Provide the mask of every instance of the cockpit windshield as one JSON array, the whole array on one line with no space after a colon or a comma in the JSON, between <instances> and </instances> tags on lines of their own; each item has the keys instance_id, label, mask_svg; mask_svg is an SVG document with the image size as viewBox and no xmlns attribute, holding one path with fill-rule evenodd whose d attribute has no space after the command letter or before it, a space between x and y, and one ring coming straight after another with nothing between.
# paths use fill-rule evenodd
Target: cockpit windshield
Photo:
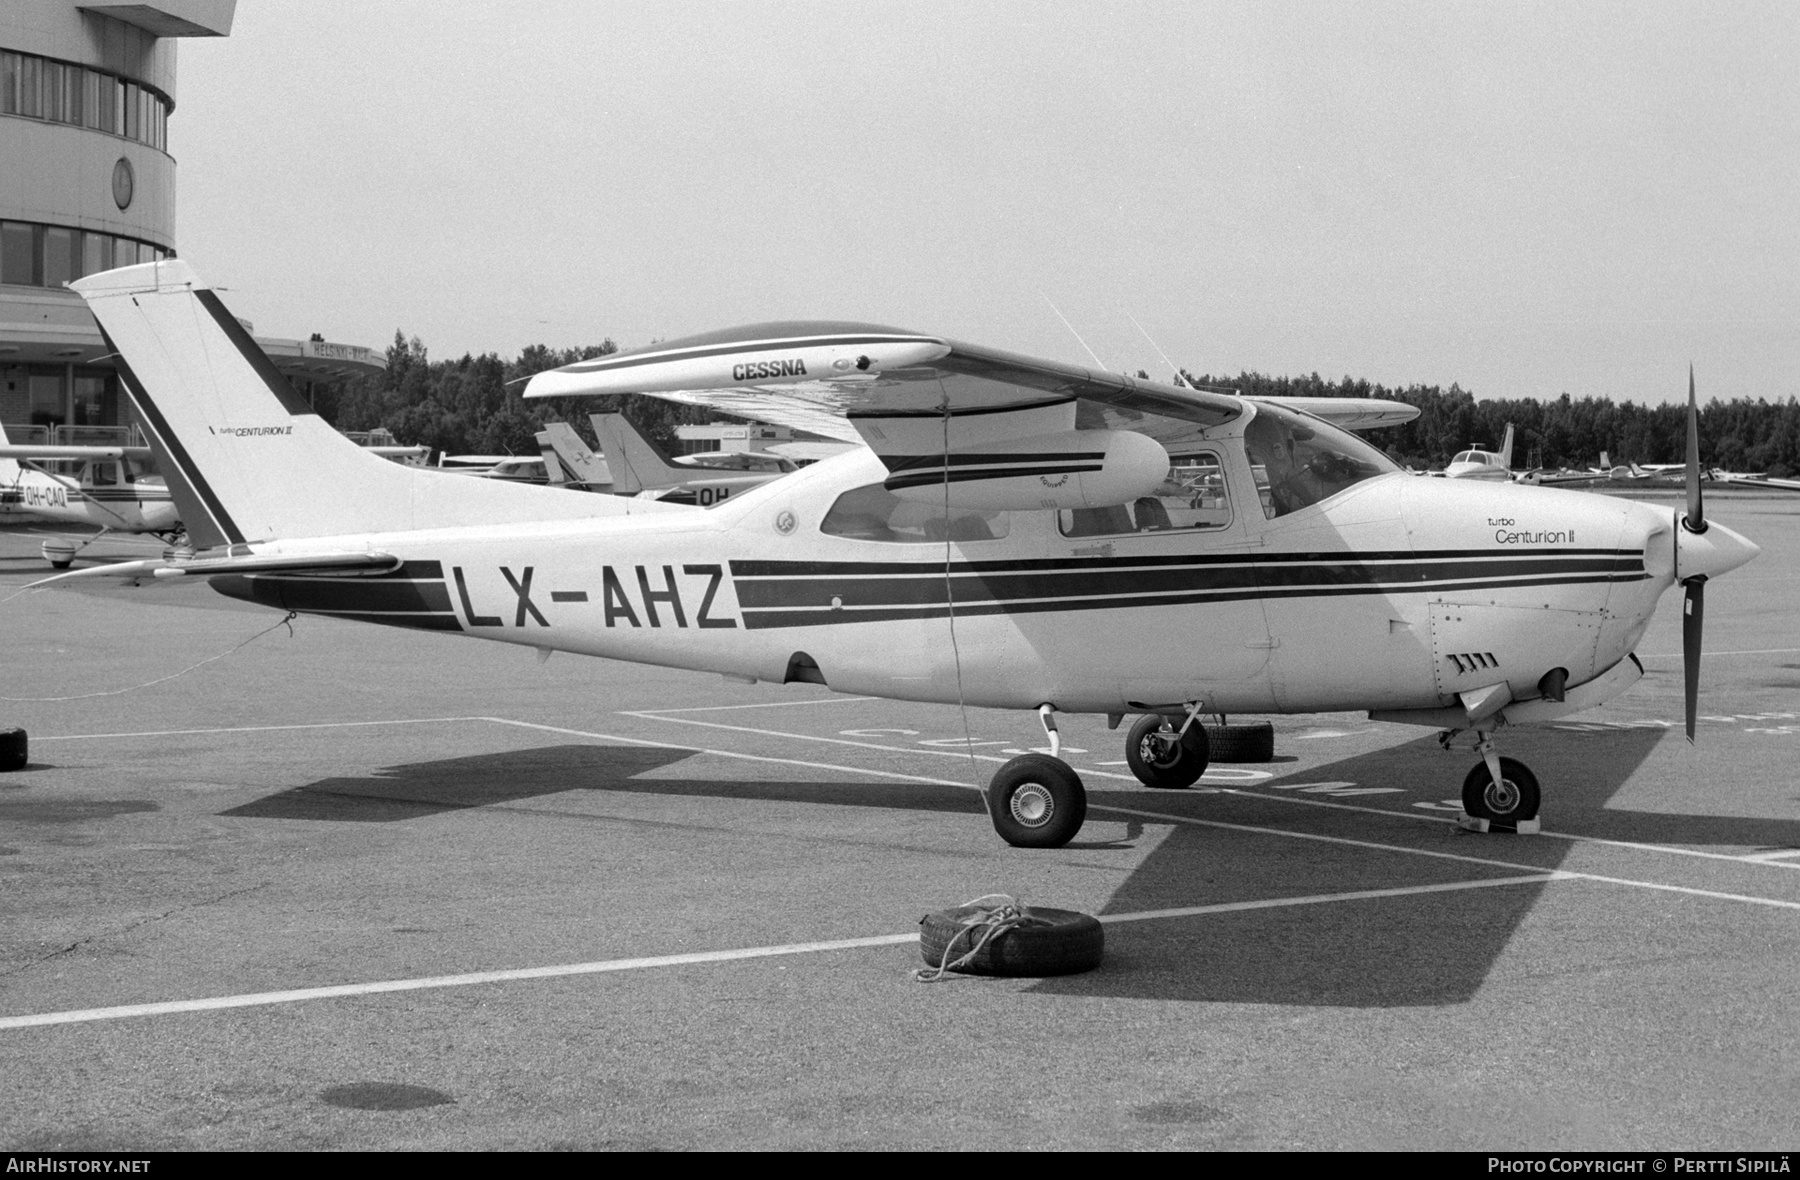
<instances>
[{"instance_id":1,"label":"cockpit windshield","mask_svg":"<svg viewBox=\"0 0 1800 1180\"><path fill-rule=\"evenodd\" d=\"M1400 470L1391 460L1365 441L1329 423L1268 403L1256 403L1256 414L1245 428L1244 443L1267 519L1289 514L1325 499L1361 481Z\"/></svg>"}]
</instances>

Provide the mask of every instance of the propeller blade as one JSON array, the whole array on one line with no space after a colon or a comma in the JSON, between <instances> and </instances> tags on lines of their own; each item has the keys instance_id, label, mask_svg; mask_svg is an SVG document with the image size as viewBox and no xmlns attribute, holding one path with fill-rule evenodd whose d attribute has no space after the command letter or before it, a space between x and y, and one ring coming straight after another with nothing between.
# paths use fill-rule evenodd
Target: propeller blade
<instances>
[{"instance_id":1,"label":"propeller blade","mask_svg":"<svg viewBox=\"0 0 1800 1180\"><path fill-rule=\"evenodd\" d=\"M1697 406L1693 368L1690 364L1690 384L1687 429L1686 458L1687 526L1690 531L1697 533L1704 532L1707 526L1703 514L1699 458Z\"/></svg>"},{"instance_id":2,"label":"propeller blade","mask_svg":"<svg viewBox=\"0 0 1800 1180\"><path fill-rule=\"evenodd\" d=\"M1690 744L1694 743L1704 607L1704 578L1696 578L1685 583L1682 630L1685 700L1686 738Z\"/></svg>"}]
</instances>

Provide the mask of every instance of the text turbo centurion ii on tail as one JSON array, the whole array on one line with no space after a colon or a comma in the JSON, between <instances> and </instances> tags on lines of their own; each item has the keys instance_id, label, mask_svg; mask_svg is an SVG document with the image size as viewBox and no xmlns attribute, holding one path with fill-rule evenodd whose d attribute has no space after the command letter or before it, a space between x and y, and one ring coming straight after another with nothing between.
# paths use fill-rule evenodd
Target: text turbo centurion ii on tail
<instances>
[{"instance_id":1,"label":"text turbo centurion ii on tail","mask_svg":"<svg viewBox=\"0 0 1800 1180\"><path fill-rule=\"evenodd\" d=\"M1643 674L1631 652L1668 587L1684 584L1690 737L1704 581L1754 557L1750 541L1701 517L1697 480L1686 512L1554 489L1413 478L1344 428L1405 420L1408 406L1326 398L1294 404L1171 387L902 331L854 324L772 324L657 344L535 375L526 397L646 392L870 444L704 509L440 476L368 456L311 412L184 262L173 260L98 274L75 283L105 332L197 543L212 547L190 561L148 561L61 576L210 581L219 592L285 609L466 634L523 645L892 698L1038 711L1053 736L1055 710L1141 716L1126 745L1131 765L1150 786L1190 785L1208 762L1202 714L1367 710L1376 718L1475 731L1482 756L1464 783L1464 806L1477 817L1516 822L1537 814L1539 786L1526 768L1495 753L1493 736L1503 725L1558 717L1611 699ZM1078 775L1056 757L1030 753L1002 766L987 792L1000 835L1016 845L1059 847L1081 828L1087 801Z\"/></svg>"}]
</instances>

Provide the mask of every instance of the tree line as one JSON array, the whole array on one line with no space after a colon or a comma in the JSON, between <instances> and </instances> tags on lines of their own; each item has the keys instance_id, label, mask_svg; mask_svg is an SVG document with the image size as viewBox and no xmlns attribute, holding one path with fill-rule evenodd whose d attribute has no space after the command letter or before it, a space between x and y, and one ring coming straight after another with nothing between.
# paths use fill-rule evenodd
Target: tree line
<instances>
[{"instance_id":1,"label":"tree line","mask_svg":"<svg viewBox=\"0 0 1800 1180\"><path fill-rule=\"evenodd\" d=\"M1459 451L1478 445L1493 451L1500 446L1508 422L1515 426L1513 467L1586 468L1597 464L1602 451L1615 463L1680 463L1686 455L1686 403L1653 405L1563 394L1558 399L1477 399L1459 386L1413 385L1392 388L1348 377L1334 384L1316 374L1300 377L1273 377L1247 372L1235 376L1191 376L1196 384L1234 388L1248 396L1360 397L1401 401L1419 408L1419 416L1403 426L1375 431L1367 435L1398 462L1416 468L1441 468ZM1790 396L1784 403L1741 398L1704 403L1699 410L1700 451L1706 466L1738 471L1762 471L1783 479L1800 470L1800 403Z\"/></svg>"},{"instance_id":2,"label":"tree line","mask_svg":"<svg viewBox=\"0 0 1800 1180\"><path fill-rule=\"evenodd\" d=\"M539 372L619 351L612 339L584 347L556 349L540 344L529 346L510 362L493 352L434 362L420 339L397 331L381 374L349 383L317 398L319 414L342 431L365 431L384 427L405 445L427 445L442 453L537 455L535 436L551 420L569 421L593 445L586 415L601 407L589 398L557 398L526 401L521 397L527 378ZM674 452L677 425L711 421L716 415L706 410L639 394L609 400L605 408L621 410L648 436Z\"/></svg>"},{"instance_id":3,"label":"tree line","mask_svg":"<svg viewBox=\"0 0 1800 1180\"><path fill-rule=\"evenodd\" d=\"M1596 465L1603 450L1614 463L1675 463L1685 456L1685 405L1620 403L1594 397L1479 400L1456 384L1389 387L1348 377L1334 384L1318 376L1276 377L1245 371L1234 376L1192 375L1182 374L1196 384L1235 389L1246 395L1379 398L1405 402L1421 410L1413 422L1369 434L1395 461L1417 468L1440 468L1472 444L1497 449L1509 422L1515 426L1514 467L1584 468ZM320 414L340 429L361 431L384 427L406 444L425 444L445 453L536 454L535 434L550 420L567 420L589 436L586 414L596 408L591 399L570 398L523 401L524 380L534 373L618 351L612 340L577 348L555 349L536 343L509 361L492 352L433 361L420 339L396 332L383 373L333 389L318 398ZM1744 399L1707 402L1699 412L1703 462L1730 470L1763 471L1783 479L1800 470L1800 403L1791 397L1784 402ZM609 400L608 408L622 410L650 437L674 451L676 426L728 416L647 396L634 395Z\"/></svg>"}]
</instances>

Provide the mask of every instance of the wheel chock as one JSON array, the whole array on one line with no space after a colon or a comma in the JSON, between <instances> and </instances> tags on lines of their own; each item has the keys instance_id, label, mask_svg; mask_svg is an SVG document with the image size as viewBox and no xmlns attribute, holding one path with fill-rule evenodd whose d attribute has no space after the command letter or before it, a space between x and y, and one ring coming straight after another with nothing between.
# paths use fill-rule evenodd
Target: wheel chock
<instances>
[{"instance_id":1,"label":"wheel chock","mask_svg":"<svg viewBox=\"0 0 1800 1180\"><path fill-rule=\"evenodd\" d=\"M1474 817L1462 812L1456 817L1456 824L1459 829L1466 832L1483 834L1494 833L1512 833L1522 835L1541 834L1541 820L1536 817L1519 821L1515 824L1501 823L1482 818Z\"/></svg>"}]
</instances>

